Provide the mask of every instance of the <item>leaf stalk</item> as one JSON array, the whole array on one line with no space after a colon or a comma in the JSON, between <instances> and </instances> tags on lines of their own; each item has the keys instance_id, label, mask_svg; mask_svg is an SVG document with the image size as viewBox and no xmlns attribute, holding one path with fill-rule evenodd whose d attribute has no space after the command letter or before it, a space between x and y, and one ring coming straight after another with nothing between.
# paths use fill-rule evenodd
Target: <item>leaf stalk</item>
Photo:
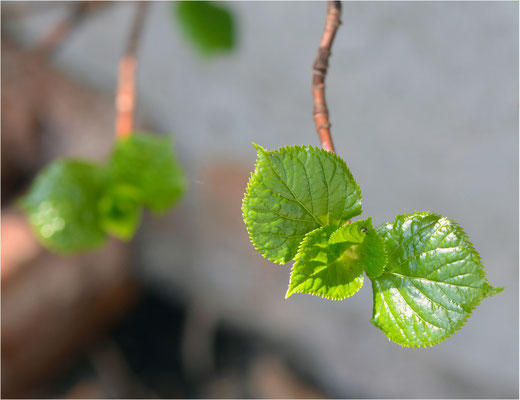
<instances>
[{"instance_id":1,"label":"leaf stalk","mask_svg":"<svg viewBox=\"0 0 520 400\"><path fill-rule=\"evenodd\" d=\"M136 54L140 36L142 31L143 23L147 13L147 2L138 2L135 15L128 40L125 52L119 64L119 72L118 87L116 97L116 124L115 131L117 138L125 137L130 135L133 129L134 115L136 98L135 81L135 76L137 65Z\"/></svg>"},{"instance_id":2,"label":"leaf stalk","mask_svg":"<svg viewBox=\"0 0 520 400\"><path fill-rule=\"evenodd\" d=\"M333 153L335 152L330 131L329 113L325 98L325 79L328 68L328 61L331 54L331 47L338 28L341 23L340 19L341 13L341 5L340 1L334 0L329 0L328 3L326 22L325 27L315 61L313 65L312 82L312 91L314 103L313 115L317 133L323 149Z\"/></svg>"}]
</instances>

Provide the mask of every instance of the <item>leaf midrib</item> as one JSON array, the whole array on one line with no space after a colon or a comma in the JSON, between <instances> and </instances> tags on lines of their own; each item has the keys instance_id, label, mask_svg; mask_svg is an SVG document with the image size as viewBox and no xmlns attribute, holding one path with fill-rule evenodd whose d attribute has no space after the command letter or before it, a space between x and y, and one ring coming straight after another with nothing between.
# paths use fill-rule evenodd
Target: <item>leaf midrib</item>
<instances>
[{"instance_id":1,"label":"leaf midrib","mask_svg":"<svg viewBox=\"0 0 520 400\"><path fill-rule=\"evenodd\" d=\"M409 276L390 271L386 271L377 279L381 279L384 275L392 275L402 279L416 280L420 281L424 281L428 283L446 285L451 286L462 287L466 288L482 290L482 288L467 285L463 285L446 282L428 279L428 278L413 276Z\"/></svg>"},{"instance_id":2,"label":"leaf midrib","mask_svg":"<svg viewBox=\"0 0 520 400\"><path fill-rule=\"evenodd\" d=\"M441 219L437 219L437 220L430 224L425 225L420 228L415 232L411 233L410 231L410 236L398 245L388 256L389 260L401 247L402 249L406 245L412 240L421 232L427 229L428 228L435 227L439 221ZM396 224L392 225L392 231L396 230L395 229L395 225ZM432 236L433 234L435 232L432 232Z\"/></svg>"},{"instance_id":3,"label":"leaf midrib","mask_svg":"<svg viewBox=\"0 0 520 400\"><path fill-rule=\"evenodd\" d=\"M324 225L312 212L308 210L308 209L298 198L292 190L276 171L269 157L265 156L265 157L268 161L270 168L273 172L278 178L280 182L284 185L291 194L296 202L318 223L320 227L323 227ZM308 175L307 177L306 175L307 179L308 181Z\"/></svg>"}]
</instances>

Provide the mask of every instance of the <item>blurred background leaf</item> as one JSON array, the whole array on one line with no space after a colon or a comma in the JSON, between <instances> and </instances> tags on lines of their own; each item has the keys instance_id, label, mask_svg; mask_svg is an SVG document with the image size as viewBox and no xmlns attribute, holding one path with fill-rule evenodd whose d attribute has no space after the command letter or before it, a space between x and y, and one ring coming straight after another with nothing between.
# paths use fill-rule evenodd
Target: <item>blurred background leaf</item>
<instances>
[{"instance_id":1,"label":"blurred background leaf","mask_svg":"<svg viewBox=\"0 0 520 400\"><path fill-rule=\"evenodd\" d=\"M109 233L122 240L126 241L131 239L138 227L141 220L142 209L139 201L140 193L135 187L127 185L115 184L108 188L106 192L99 202L99 207L101 219L101 223L104 229Z\"/></svg>"},{"instance_id":2,"label":"blurred background leaf","mask_svg":"<svg viewBox=\"0 0 520 400\"><path fill-rule=\"evenodd\" d=\"M181 1L172 3L174 17L178 22L183 33L198 51L205 56L210 56L219 53L228 52L234 48L236 40L236 31L234 18L228 8L222 5L207 1Z\"/></svg>"},{"instance_id":3,"label":"blurred background leaf","mask_svg":"<svg viewBox=\"0 0 520 400\"><path fill-rule=\"evenodd\" d=\"M103 243L106 235L99 222L98 201L104 189L105 179L105 173L101 166L81 161L69 160L58 160L45 168L38 174L28 193L22 200L21 204L27 215L33 229L41 241L50 249L57 252L70 253L93 248Z\"/></svg>"},{"instance_id":4,"label":"blurred background leaf","mask_svg":"<svg viewBox=\"0 0 520 400\"><path fill-rule=\"evenodd\" d=\"M109 166L111 178L120 183L134 187L138 193L139 201L155 212L164 212L178 200L185 190L185 178L180 165L173 153L171 139L154 135L134 134L126 138L121 139L116 143Z\"/></svg>"},{"instance_id":5,"label":"blurred background leaf","mask_svg":"<svg viewBox=\"0 0 520 400\"><path fill-rule=\"evenodd\" d=\"M107 165L100 165L74 160L58 160L42 170L35 179L27 195L21 200L21 206L26 212L31 225L41 242L51 251L73 253L94 248L104 241L107 232L125 241L131 239L138 227L141 219L141 206L145 205L155 212L163 212L175 204L183 193L185 188L185 178L181 167L173 153L171 139L151 135L134 135L116 141L112 155Z\"/></svg>"}]
</instances>

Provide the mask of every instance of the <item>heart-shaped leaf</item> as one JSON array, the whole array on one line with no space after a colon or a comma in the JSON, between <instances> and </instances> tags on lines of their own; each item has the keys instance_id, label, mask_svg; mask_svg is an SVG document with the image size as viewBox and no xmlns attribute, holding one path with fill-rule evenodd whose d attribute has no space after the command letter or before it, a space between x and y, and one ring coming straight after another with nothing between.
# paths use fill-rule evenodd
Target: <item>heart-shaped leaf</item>
<instances>
[{"instance_id":1,"label":"heart-shaped leaf","mask_svg":"<svg viewBox=\"0 0 520 400\"><path fill-rule=\"evenodd\" d=\"M383 273L377 278L372 280L374 295L374 310L372 322L387 334L392 341L404 346L430 346L441 342L454 333L463 325L473 310L485 297L494 295L504 288L494 288L487 282L479 256L463 231L457 224L441 216L426 212L398 216L394 222L379 226L378 231L385 241L388 257L388 262Z\"/></svg>"},{"instance_id":2,"label":"heart-shaped leaf","mask_svg":"<svg viewBox=\"0 0 520 400\"><path fill-rule=\"evenodd\" d=\"M297 252L300 243L308 232L327 225L338 225L361 213L361 192L344 161L330 152L311 146L302 146L284 147L274 151L268 151L255 144L258 152L258 157L255 170L249 181L242 208L244 220L252 242L258 251L269 260L283 264L293 259Z\"/></svg>"}]
</instances>

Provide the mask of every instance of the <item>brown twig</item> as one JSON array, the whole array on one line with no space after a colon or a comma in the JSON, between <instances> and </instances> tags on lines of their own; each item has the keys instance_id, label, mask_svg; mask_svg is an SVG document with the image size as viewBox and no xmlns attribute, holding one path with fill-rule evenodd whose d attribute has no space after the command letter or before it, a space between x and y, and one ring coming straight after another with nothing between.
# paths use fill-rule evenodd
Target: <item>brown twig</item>
<instances>
[{"instance_id":1,"label":"brown twig","mask_svg":"<svg viewBox=\"0 0 520 400\"><path fill-rule=\"evenodd\" d=\"M119 77L118 88L116 96L116 137L125 137L131 134L133 128L133 124L135 104L135 74L137 65L136 54L138 44L147 10L147 2L143 1L138 3L134 19L128 40L126 49L119 65Z\"/></svg>"},{"instance_id":2,"label":"brown twig","mask_svg":"<svg viewBox=\"0 0 520 400\"><path fill-rule=\"evenodd\" d=\"M91 7L89 2L78 2L71 5L70 11L64 19L57 22L36 46L34 51L40 54L45 58L50 57L76 27L78 27L90 11Z\"/></svg>"},{"instance_id":3,"label":"brown twig","mask_svg":"<svg viewBox=\"0 0 520 400\"><path fill-rule=\"evenodd\" d=\"M314 107L313 114L317 132L323 149L334 153L334 148L330 132L329 114L325 99L325 79L328 67L328 60L330 56L332 43L339 25L340 25L341 7L340 1L328 0L328 9L325 28L322 37L316 58L313 65L313 76L312 89L314 101Z\"/></svg>"},{"instance_id":4,"label":"brown twig","mask_svg":"<svg viewBox=\"0 0 520 400\"><path fill-rule=\"evenodd\" d=\"M11 22L26 18L40 15L44 14L50 10L58 9L62 8L67 7L67 4L63 2L6 2L2 7L2 22L4 22L3 18L6 17L5 22Z\"/></svg>"}]
</instances>

